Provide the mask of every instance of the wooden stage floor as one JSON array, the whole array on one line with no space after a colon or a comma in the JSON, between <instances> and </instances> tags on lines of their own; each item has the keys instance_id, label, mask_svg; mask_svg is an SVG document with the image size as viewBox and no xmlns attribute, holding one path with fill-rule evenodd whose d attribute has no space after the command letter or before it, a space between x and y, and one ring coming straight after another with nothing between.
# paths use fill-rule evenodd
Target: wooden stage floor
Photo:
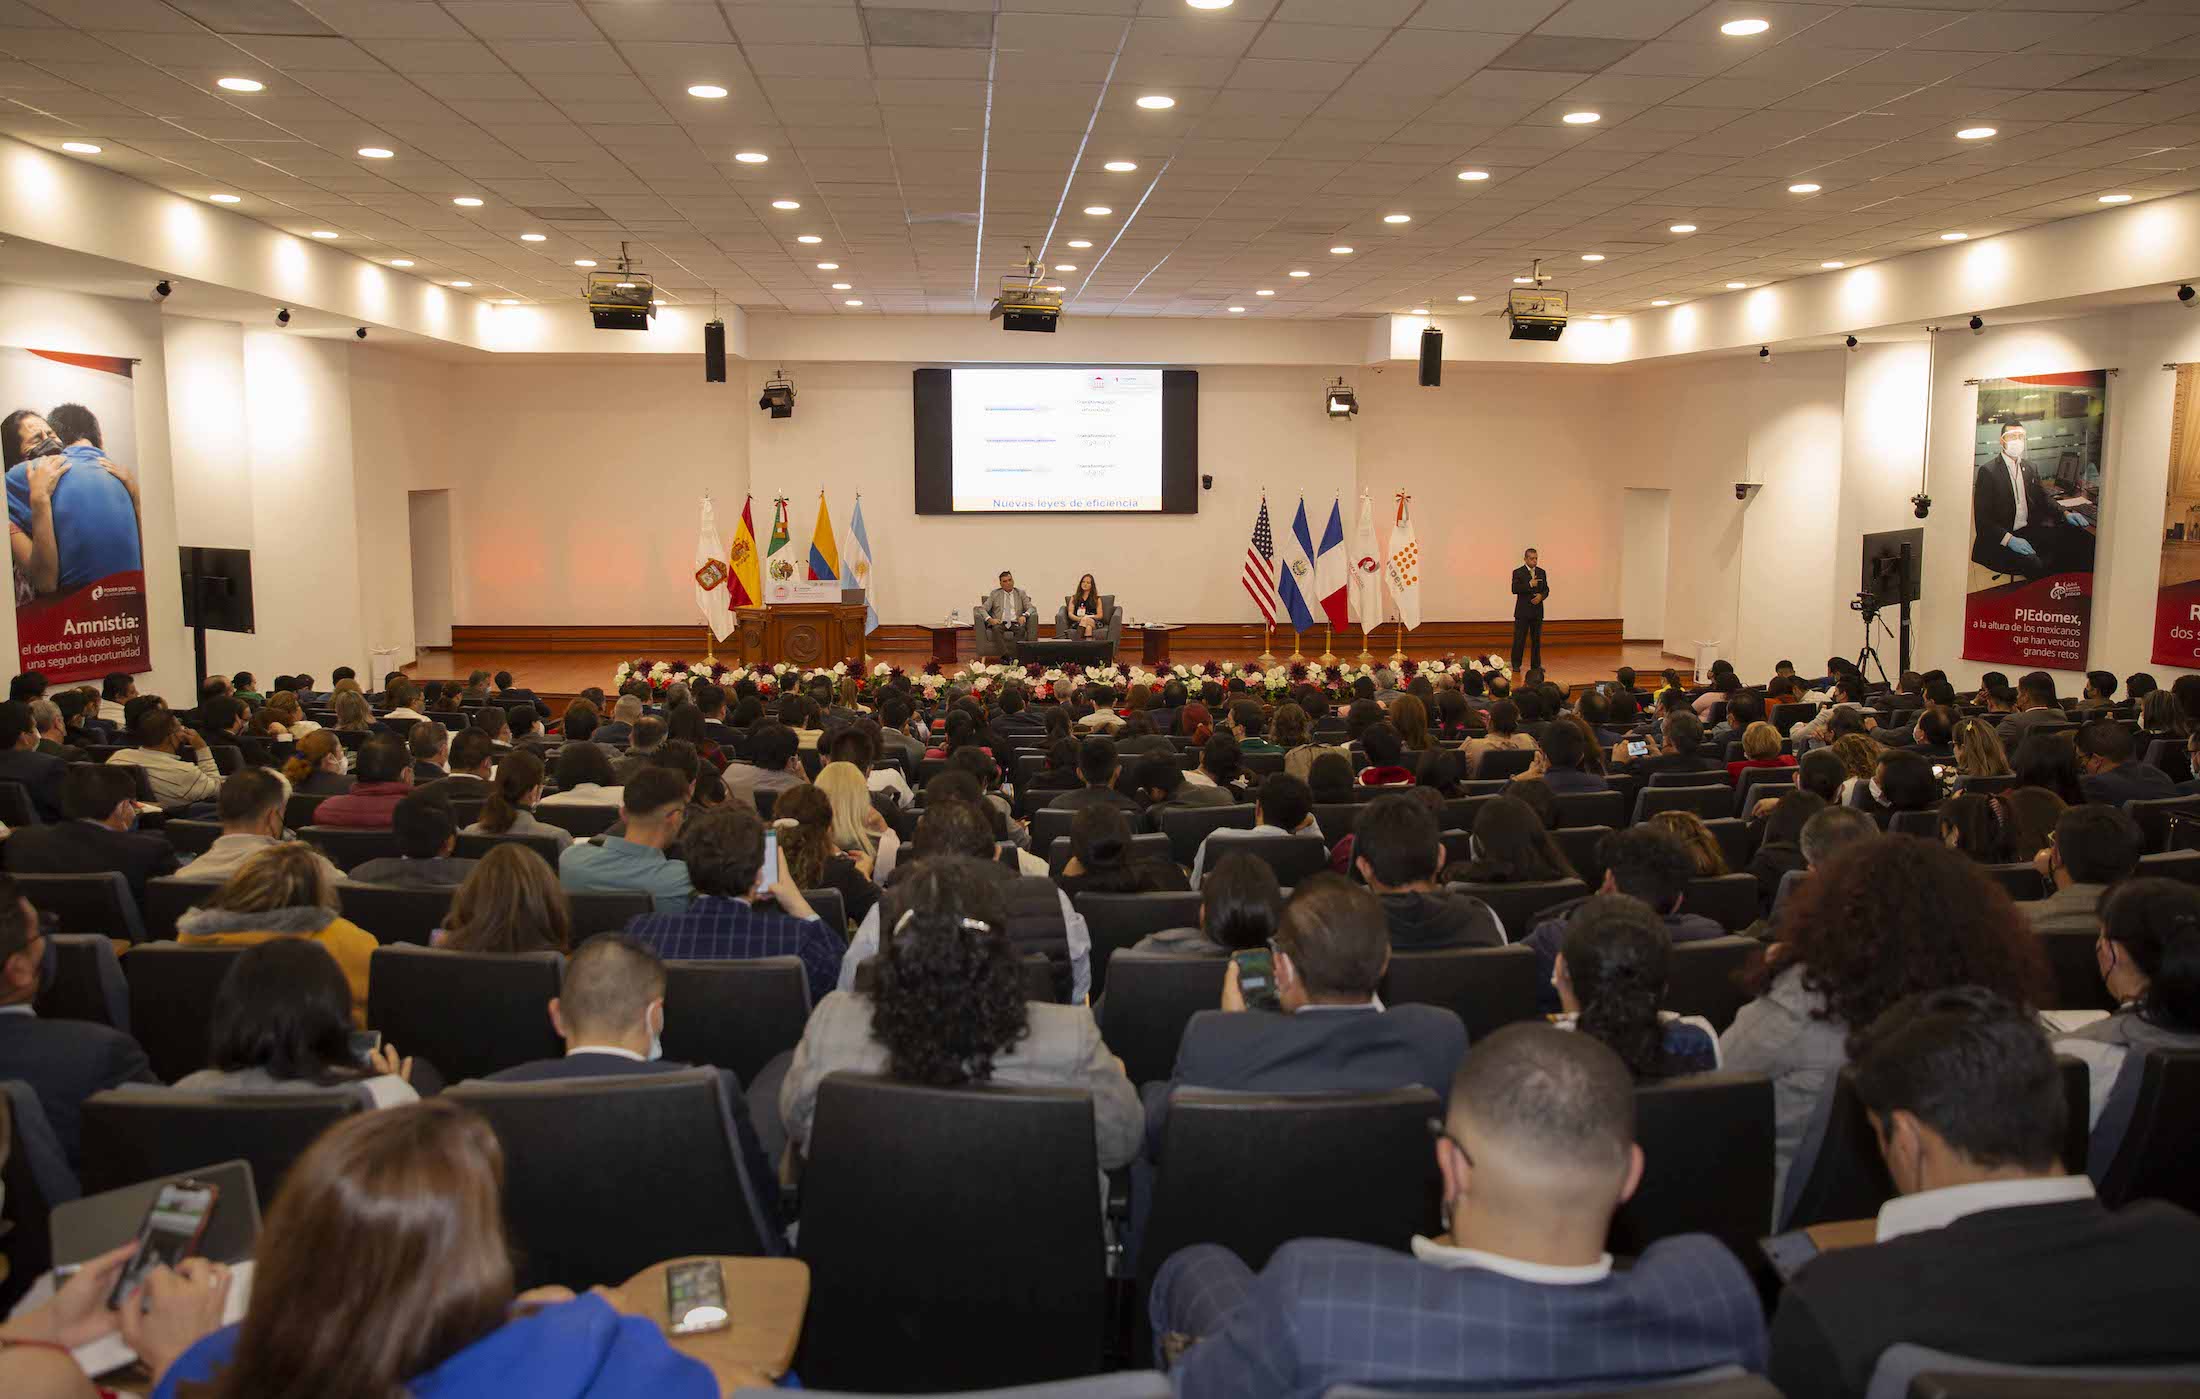
<instances>
[{"instance_id":1,"label":"wooden stage floor","mask_svg":"<svg viewBox=\"0 0 2200 1399\"><path fill-rule=\"evenodd\" d=\"M535 690L547 700L569 698L590 685L610 689L612 675L621 660L636 658L619 652L517 651L464 648L424 648L418 661L402 668L409 674L428 678L465 677L472 669L511 670L518 685ZM1655 642L1548 645L1544 648L1545 670L1551 679L1570 688L1614 678L1620 665L1629 665L1648 677L1671 665L1689 678L1693 659L1668 654ZM911 647L876 651L871 660L918 671L930 660L929 652ZM1236 660L1243 665L1255 659L1252 653L1237 656L1171 653L1172 663ZM652 652L651 659L700 660L700 648L691 648L692 653Z\"/></svg>"}]
</instances>

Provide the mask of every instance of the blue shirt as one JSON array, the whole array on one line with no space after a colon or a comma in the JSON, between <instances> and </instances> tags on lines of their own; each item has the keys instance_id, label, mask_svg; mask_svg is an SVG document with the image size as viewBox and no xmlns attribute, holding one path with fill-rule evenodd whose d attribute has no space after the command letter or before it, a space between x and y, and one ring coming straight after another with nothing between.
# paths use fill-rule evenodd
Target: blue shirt
<instances>
[{"instance_id":1,"label":"blue shirt","mask_svg":"<svg viewBox=\"0 0 2200 1399\"><path fill-rule=\"evenodd\" d=\"M741 960L793 955L802 960L813 1006L835 989L845 948L843 940L817 919L797 919L772 907L758 907L739 899L699 894L685 913L665 911L660 901L659 911L630 918L624 931L653 948L665 960Z\"/></svg>"},{"instance_id":2,"label":"blue shirt","mask_svg":"<svg viewBox=\"0 0 2200 1399\"><path fill-rule=\"evenodd\" d=\"M676 914L686 909L694 892L685 862L667 858L661 850L617 837L608 837L602 846L578 841L559 854L560 881L568 892L605 892L638 891L652 895L657 911Z\"/></svg>"},{"instance_id":3,"label":"blue shirt","mask_svg":"<svg viewBox=\"0 0 2200 1399\"><path fill-rule=\"evenodd\" d=\"M63 454L73 465L57 482L50 502L59 563L59 592L72 592L118 573L143 569L137 511L123 482L100 467L103 451L86 443L65 448ZM7 469L6 488L10 520L28 534L32 528L28 461Z\"/></svg>"}]
</instances>

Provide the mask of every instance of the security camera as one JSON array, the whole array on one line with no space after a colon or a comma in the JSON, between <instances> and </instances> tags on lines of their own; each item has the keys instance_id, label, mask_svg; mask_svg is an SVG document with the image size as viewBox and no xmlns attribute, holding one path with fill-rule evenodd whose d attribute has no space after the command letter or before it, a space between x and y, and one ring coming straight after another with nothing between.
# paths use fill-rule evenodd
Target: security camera
<instances>
[{"instance_id":1,"label":"security camera","mask_svg":"<svg viewBox=\"0 0 2200 1399\"><path fill-rule=\"evenodd\" d=\"M1982 318L1975 314L1969 318L1968 327L1975 334L1981 332L1985 324Z\"/></svg>"},{"instance_id":2,"label":"security camera","mask_svg":"<svg viewBox=\"0 0 2200 1399\"><path fill-rule=\"evenodd\" d=\"M1768 346L1760 346L1757 357L1761 360L1768 360L1770 357L1770 351Z\"/></svg>"},{"instance_id":3,"label":"security camera","mask_svg":"<svg viewBox=\"0 0 2200 1399\"><path fill-rule=\"evenodd\" d=\"M1214 478L1212 474L1202 474L1201 478L1201 485L1204 490L1213 490Z\"/></svg>"},{"instance_id":4,"label":"security camera","mask_svg":"<svg viewBox=\"0 0 2200 1399\"><path fill-rule=\"evenodd\" d=\"M1921 492L1911 498L1915 518L1922 520L1928 518L1932 503L1931 497L1927 494Z\"/></svg>"},{"instance_id":5,"label":"security camera","mask_svg":"<svg viewBox=\"0 0 2200 1399\"><path fill-rule=\"evenodd\" d=\"M1734 486L1735 499L1747 502L1761 487L1763 483L1751 482L1736 482Z\"/></svg>"},{"instance_id":6,"label":"security camera","mask_svg":"<svg viewBox=\"0 0 2200 1399\"><path fill-rule=\"evenodd\" d=\"M163 279L156 283L153 290L156 297L164 299L171 295L173 289L170 281Z\"/></svg>"},{"instance_id":7,"label":"security camera","mask_svg":"<svg viewBox=\"0 0 2200 1399\"><path fill-rule=\"evenodd\" d=\"M2187 284L2179 287L2176 295L2178 300L2189 308L2194 304L2195 292L2193 285Z\"/></svg>"},{"instance_id":8,"label":"security camera","mask_svg":"<svg viewBox=\"0 0 2200 1399\"><path fill-rule=\"evenodd\" d=\"M368 332L366 328L362 326L355 329L355 334L356 338L362 341L368 339Z\"/></svg>"},{"instance_id":9,"label":"security camera","mask_svg":"<svg viewBox=\"0 0 2200 1399\"><path fill-rule=\"evenodd\" d=\"M278 310L277 314L275 318L278 325L287 327L291 319L291 314L287 307Z\"/></svg>"},{"instance_id":10,"label":"security camera","mask_svg":"<svg viewBox=\"0 0 2200 1399\"><path fill-rule=\"evenodd\" d=\"M1855 335L1851 334L1845 337L1845 345L1848 350L1853 351L1857 349L1859 344L1858 338Z\"/></svg>"}]
</instances>

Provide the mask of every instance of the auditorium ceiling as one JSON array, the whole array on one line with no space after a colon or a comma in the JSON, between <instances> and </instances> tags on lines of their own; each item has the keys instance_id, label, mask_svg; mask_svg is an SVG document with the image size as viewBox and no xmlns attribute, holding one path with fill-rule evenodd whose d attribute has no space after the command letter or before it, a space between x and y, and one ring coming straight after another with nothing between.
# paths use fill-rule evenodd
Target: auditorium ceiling
<instances>
[{"instance_id":1,"label":"auditorium ceiling","mask_svg":"<svg viewBox=\"0 0 2200 1399\"><path fill-rule=\"evenodd\" d=\"M584 259L610 269L626 244L669 302L848 316L981 311L1030 246L1078 314L1345 317L1435 308L1492 312L1537 258L1582 314L1627 312L2101 210L2105 194L2138 202L2200 187L2200 0L1911 0L1899 5L1678 0L1237 0L1220 9L1154 0L0 0L0 132L107 166L197 200L233 195L232 211L493 300L562 301L578 294ZM1765 20L1763 33L1724 33L1738 20Z\"/></svg>"}]
</instances>

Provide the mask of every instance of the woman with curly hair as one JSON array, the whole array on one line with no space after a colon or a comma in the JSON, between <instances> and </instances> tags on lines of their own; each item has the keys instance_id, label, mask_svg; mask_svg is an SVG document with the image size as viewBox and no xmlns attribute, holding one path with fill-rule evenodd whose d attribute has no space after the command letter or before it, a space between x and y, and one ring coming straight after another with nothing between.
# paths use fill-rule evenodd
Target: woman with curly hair
<instances>
[{"instance_id":1,"label":"woman with curly hair","mask_svg":"<svg viewBox=\"0 0 2200 1399\"><path fill-rule=\"evenodd\" d=\"M1715 1071L1720 1067L1717 1035L1708 1021L1659 1009L1667 986L1672 939L1663 919L1638 899L1616 894L1599 894L1582 903L1567 922L1552 978L1565 1014L1554 1023L1598 1039L1617 1053L1638 1083L1690 1073Z\"/></svg>"},{"instance_id":2,"label":"woman with curly hair","mask_svg":"<svg viewBox=\"0 0 2200 1399\"><path fill-rule=\"evenodd\" d=\"M833 991L813 1011L780 1089L779 1106L791 1142L807 1154L819 1086L826 1075L841 1069L942 1088L984 1084L1085 1088L1092 1094L1097 1153L1102 1169L1124 1166L1137 1155L1144 1131L1143 1109L1122 1065L1101 1040L1093 1014L1085 1007L1025 1001L1023 965L1007 934L1006 905L999 868L966 856L926 856L906 866L881 904L880 927L889 930L877 959L871 992Z\"/></svg>"},{"instance_id":3,"label":"woman with curly hair","mask_svg":"<svg viewBox=\"0 0 2200 1399\"><path fill-rule=\"evenodd\" d=\"M1939 844L1911 838L1877 837L1843 847L1796 888L1781 912L1780 937L1755 978L1756 999L1742 1008L1720 1041L1727 1071L1765 1074L1775 1081L1777 1201L1785 1202L1791 1165L1807 1174L1811 1161L1798 1159L1799 1149L1823 1097L1848 1059L1850 1037L1909 994L1975 984L2027 1005L2049 984L2043 950L2007 894L1964 855Z\"/></svg>"}]
</instances>

